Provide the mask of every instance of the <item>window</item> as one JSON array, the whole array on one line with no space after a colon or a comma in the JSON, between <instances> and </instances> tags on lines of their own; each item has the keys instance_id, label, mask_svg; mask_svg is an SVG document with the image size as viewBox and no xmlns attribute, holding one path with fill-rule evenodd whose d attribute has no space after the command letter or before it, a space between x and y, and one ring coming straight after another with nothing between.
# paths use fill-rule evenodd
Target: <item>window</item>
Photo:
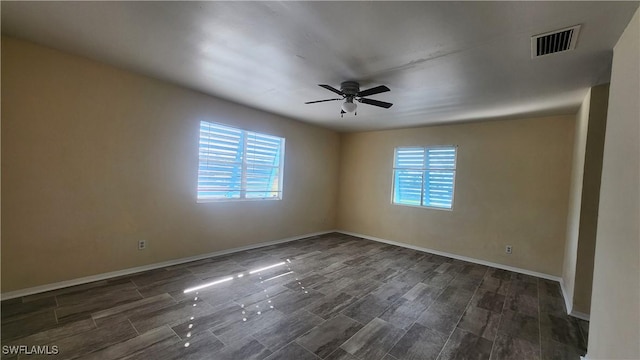
<instances>
[{"instance_id":1,"label":"window","mask_svg":"<svg viewBox=\"0 0 640 360\"><path fill-rule=\"evenodd\" d=\"M282 198L282 177L285 139L278 137L239 129L227 126L201 121L200 125L197 200L201 202L223 200L245 200L274 199L278 200Z\"/></svg>"},{"instance_id":2,"label":"window","mask_svg":"<svg viewBox=\"0 0 640 360\"><path fill-rule=\"evenodd\" d=\"M456 166L456 156L457 146L439 146L437 147L399 147L395 149L393 175L393 203L395 204L452 209Z\"/></svg>"}]
</instances>

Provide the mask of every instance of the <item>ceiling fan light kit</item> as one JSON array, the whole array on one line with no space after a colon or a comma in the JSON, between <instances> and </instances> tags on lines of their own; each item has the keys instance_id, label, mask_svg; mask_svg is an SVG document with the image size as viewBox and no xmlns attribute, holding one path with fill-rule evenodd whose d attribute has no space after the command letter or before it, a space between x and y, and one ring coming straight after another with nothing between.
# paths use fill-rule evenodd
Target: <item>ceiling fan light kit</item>
<instances>
[{"instance_id":1,"label":"ceiling fan light kit","mask_svg":"<svg viewBox=\"0 0 640 360\"><path fill-rule=\"evenodd\" d=\"M390 91L390 89L386 86L382 85L372 88L366 90L360 91L359 83L355 81L346 81L341 83L340 90L336 89L329 85L323 84L318 85L343 97L339 98L327 99L307 102L304 104L310 104L331 101L339 101L344 100L340 112L341 116L346 113L356 112L357 106L354 100L361 103L389 109L394 104L390 103L366 98L364 97Z\"/></svg>"}]
</instances>

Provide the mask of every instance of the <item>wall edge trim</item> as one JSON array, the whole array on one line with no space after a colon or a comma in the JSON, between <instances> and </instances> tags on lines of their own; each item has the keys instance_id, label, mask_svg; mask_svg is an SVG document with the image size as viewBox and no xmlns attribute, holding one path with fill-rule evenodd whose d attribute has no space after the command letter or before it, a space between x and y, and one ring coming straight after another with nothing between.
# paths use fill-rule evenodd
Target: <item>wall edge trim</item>
<instances>
[{"instance_id":1,"label":"wall edge trim","mask_svg":"<svg viewBox=\"0 0 640 360\"><path fill-rule=\"evenodd\" d=\"M295 236L234 248L166 261L104 273L57 282L8 292L0 294L0 300L5 300L44 292L83 284L141 272L169 266L177 265L185 263L229 254L288 242L300 240L311 237L337 232L337 230L328 230Z\"/></svg>"},{"instance_id":2,"label":"wall edge trim","mask_svg":"<svg viewBox=\"0 0 640 360\"><path fill-rule=\"evenodd\" d=\"M371 236L343 230L336 230L336 232L366 239L402 247L433 254L453 258L455 259L492 267L519 273L538 277L562 283L561 281L561 277L519 268L492 262L459 255L417 246Z\"/></svg>"},{"instance_id":3,"label":"wall edge trim","mask_svg":"<svg viewBox=\"0 0 640 360\"><path fill-rule=\"evenodd\" d=\"M568 314L572 314L573 308L573 297L568 293L563 280L561 278L560 283L561 290L565 304L565 309L567 313Z\"/></svg>"}]
</instances>

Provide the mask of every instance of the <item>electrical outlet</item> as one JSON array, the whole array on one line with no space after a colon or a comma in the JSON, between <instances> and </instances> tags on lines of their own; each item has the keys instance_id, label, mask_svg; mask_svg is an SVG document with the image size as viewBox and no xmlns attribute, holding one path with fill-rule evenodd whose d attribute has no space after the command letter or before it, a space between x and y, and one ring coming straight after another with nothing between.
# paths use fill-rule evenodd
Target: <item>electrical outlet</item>
<instances>
[{"instance_id":1,"label":"electrical outlet","mask_svg":"<svg viewBox=\"0 0 640 360\"><path fill-rule=\"evenodd\" d=\"M142 250L146 249L146 240L139 240L138 243L138 250Z\"/></svg>"},{"instance_id":2,"label":"electrical outlet","mask_svg":"<svg viewBox=\"0 0 640 360\"><path fill-rule=\"evenodd\" d=\"M505 253L508 254L512 254L512 247L511 245L507 245L505 248Z\"/></svg>"}]
</instances>

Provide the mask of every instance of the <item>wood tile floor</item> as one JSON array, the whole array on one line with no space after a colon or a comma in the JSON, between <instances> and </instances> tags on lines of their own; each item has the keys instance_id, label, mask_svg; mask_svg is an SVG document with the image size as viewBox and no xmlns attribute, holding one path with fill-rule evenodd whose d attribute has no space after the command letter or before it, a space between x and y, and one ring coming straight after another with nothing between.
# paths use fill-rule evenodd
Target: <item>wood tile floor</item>
<instances>
[{"instance_id":1,"label":"wood tile floor","mask_svg":"<svg viewBox=\"0 0 640 360\"><path fill-rule=\"evenodd\" d=\"M122 359L293 359L371 360L434 359L579 359L586 349L588 323L567 316L558 283L546 280L336 233L234 254L4 301L1 305L3 359ZM57 346L58 355L5 355L11 345L26 345L33 353L33 345ZM209 286L187 293L183 290L204 285Z\"/></svg>"}]
</instances>

